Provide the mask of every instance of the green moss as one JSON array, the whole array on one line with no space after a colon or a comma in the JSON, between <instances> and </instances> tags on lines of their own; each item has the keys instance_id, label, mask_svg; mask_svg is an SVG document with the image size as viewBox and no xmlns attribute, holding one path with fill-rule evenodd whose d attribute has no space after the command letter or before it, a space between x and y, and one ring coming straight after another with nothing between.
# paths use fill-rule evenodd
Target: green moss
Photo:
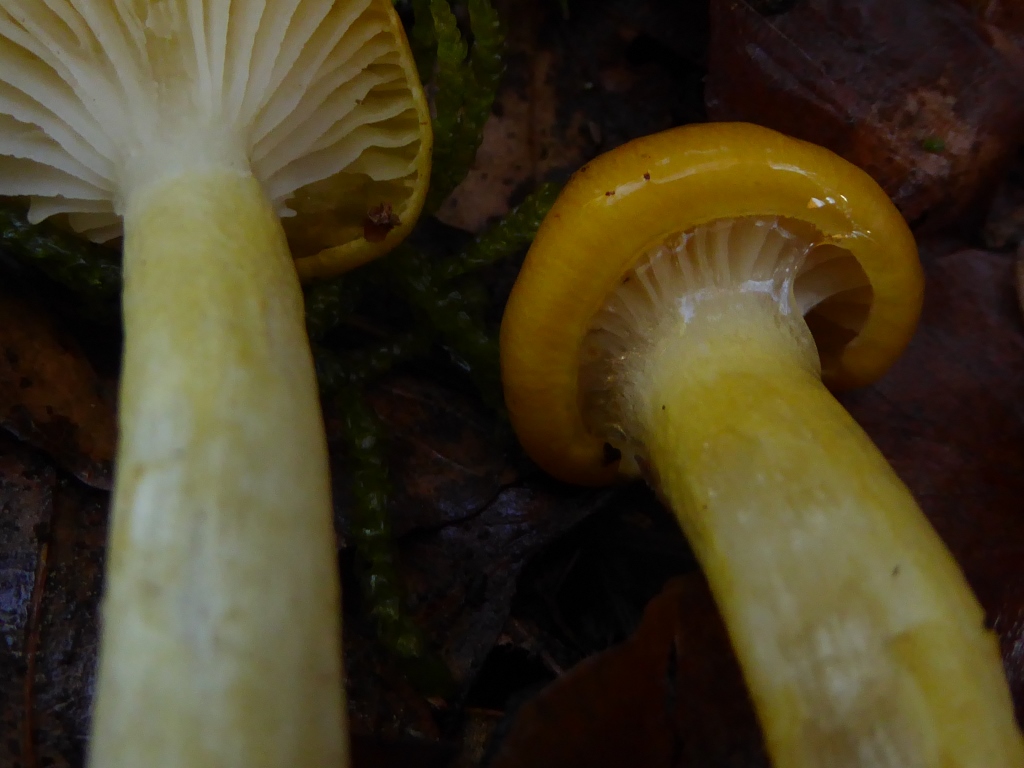
<instances>
[{"instance_id":1,"label":"green moss","mask_svg":"<svg viewBox=\"0 0 1024 768\"><path fill-rule=\"evenodd\" d=\"M429 82L432 78L436 60L437 39L434 30L434 23L431 8L431 0L411 0L414 23L408 31L408 37L421 81L425 83Z\"/></svg>"},{"instance_id":2,"label":"green moss","mask_svg":"<svg viewBox=\"0 0 1024 768\"><path fill-rule=\"evenodd\" d=\"M393 282L402 293L404 299L419 311L436 334L438 342L448 351L454 363L470 375L486 403L497 409L501 408L500 377L498 367L497 339L485 329L479 309L466 302L462 290L457 286L437 278L432 264L421 254L409 247L399 249L385 261Z\"/></svg>"},{"instance_id":3,"label":"green moss","mask_svg":"<svg viewBox=\"0 0 1024 768\"><path fill-rule=\"evenodd\" d=\"M463 37L456 18L447 0L429 0L436 46L434 145L434 163L426 205L427 212L435 212L468 172L481 142L484 124L491 112L503 71L504 33L498 16L488 0L468 0L468 10L473 41L472 50Z\"/></svg>"},{"instance_id":4,"label":"green moss","mask_svg":"<svg viewBox=\"0 0 1024 768\"><path fill-rule=\"evenodd\" d=\"M561 186L553 183L545 183L540 186L502 219L475 238L470 246L454 257L440 262L436 269L439 279L449 281L465 274L473 272L507 258L524 249L531 243L542 221L558 196Z\"/></svg>"},{"instance_id":5,"label":"green moss","mask_svg":"<svg viewBox=\"0 0 1024 768\"><path fill-rule=\"evenodd\" d=\"M62 230L47 221L34 225L27 220L26 211L20 207L0 207L0 247L5 253L38 270L52 280L75 293L81 301L84 312L92 318L102 321L115 322L119 317L118 305L121 289L121 269L117 254L110 249L90 242Z\"/></svg>"},{"instance_id":6,"label":"green moss","mask_svg":"<svg viewBox=\"0 0 1024 768\"><path fill-rule=\"evenodd\" d=\"M486 329L482 317L486 294L478 282L462 279L481 269L513 255L525 248L532 240L540 223L553 203L559 189L555 184L544 184L496 224L477 237L470 246L457 255L434 263L408 246L401 247L384 261L390 273L392 282L399 287L407 301L421 312L456 365L468 373L473 380L483 400L498 412L502 409L497 336Z\"/></svg>"}]
</instances>

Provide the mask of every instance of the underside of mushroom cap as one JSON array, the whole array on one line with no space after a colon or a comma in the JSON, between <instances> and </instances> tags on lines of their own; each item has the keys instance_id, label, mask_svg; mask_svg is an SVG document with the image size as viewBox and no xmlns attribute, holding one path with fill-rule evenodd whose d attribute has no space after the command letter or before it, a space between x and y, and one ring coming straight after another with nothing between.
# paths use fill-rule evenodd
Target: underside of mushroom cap
<instances>
[{"instance_id":1,"label":"underside of mushroom cap","mask_svg":"<svg viewBox=\"0 0 1024 768\"><path fill-rule=\"evenodd\" d=\"M920 312L924 282L913 236L890 200L868 175L827 150L750 124L705 124L679 128L633 141L594 160L574 175L539 230L507 305L501 333L502 372L507 404L520 441L534 460L555 476L574 483L595 484L612 481L621 470L603 439L585 420L581 372L595 318L635 270L657 272L660 252L669 252L676 265L699 264L713 252L712 240L749 239L754 230L718 225L746 218L802 241L798 301L822 349L822 378L832 388L849 388L871 383L889 367L910 340ZM720 282L714 271L739 269L725 261L708 266L708 285ZM827 300L836 290L852 301L842 308Z\"/></svg>"},{"instance_id":2,"label":"underside of mushroom cap","mask_svg":"<svg viewBox=\"0 0 1024 768\"><path fill-rule=\"evenodd\" d=\"M389 250L409 232L422 206L428 180L431 144L429 112L400 23L389 0L131 0L96 3L73 0L0 0L0 195L30 197L33 222L58 214L74 229L99 242L119 237L126 198L153 180L209 164L254 173L281 216L301 275L327 275L346 270Z\"/></svg>"}]
</instances>

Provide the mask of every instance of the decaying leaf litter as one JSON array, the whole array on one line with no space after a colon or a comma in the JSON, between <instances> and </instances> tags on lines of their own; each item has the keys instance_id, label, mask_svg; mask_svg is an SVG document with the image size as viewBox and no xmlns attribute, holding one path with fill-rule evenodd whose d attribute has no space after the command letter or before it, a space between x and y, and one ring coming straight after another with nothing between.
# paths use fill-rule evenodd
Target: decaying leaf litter
<instances>
[{"instance_id":1,"label":"decaying leaf litter","mask_svg":"<svg viewBox=\"0 0 1024 768\"><path fill-rule=\"evenodd\" d=\"M477 233L546 180L556 185L527 201L527 211L584 160L627 139L704 117L700 82L707 66L714 82L717 56L707 56L707 6L605 1L584 12L570 2L567 20L555 3L497 3L508 39L506 74L471 176L439 210L445 225L425 220L408 251L337 288L311 287L306 295L314 327L319 307L337 316L310 329L321 344L320 373L326 383L335 357L360 358L374 375L364 400L345 397L363 383L347 377L325 388L324 406L332 439L337 519L346 589L346 650L357 758L368 764L475 764L494 755L491 731L506 732L512 708L581 660L631 635L645 606L671 574L692 573L693 561L652 498L635 488L589 493L549 482L523 461L493 410L495 370L477 365L492 349L480 328L493 328L515 264L487 266L480 281L464 281L451 256L480 248L461 227ZM930 283L924 323L905 360L876 387L843 399L908 483L963 565L1001 637L1019 712L1022 697L1020 532L1016 506L1024 454L1023 328L1011 294L1012 242L993 253L963 253L964 233L923 247ZM12 682L3 689L4 753L11 764L81 765L95 647L95 612L102 562L105 494L90 487L84 447L63 455L7 418L4 509L23 510L3 541L4 620ZM109 399L116 330L78 318L100 316L109 303L57 290L7 247L2 273L22 301L34 301L45 320L37 338L101 372L52 421L82 426L81 404ZM712 744L704 754L670 749L668 765L749 765ZM818 2L810 19L745 7L771 29L820 23L835 9ZM944 176L933 180L945 198L981 206L978 187ZM374 603L365 600L366 558L394 584ZM958 117L958 129L1009 111L996 88L989 108ZM718 58L745 49L718 26L710 37ZM398 300L380 284L396 271L411 277ZM890 155L868 136L855 146L883 163ZM1006 160L1016 139L1008 131L991 152ZM361 492L363 508L389 512L359 521L351 513ZM519 252L527 240L509 235L494 253ZM794 99L806 92L795 85L823 70L820 66L792 75ZM745 754L757 755L756 735L737 728L730 735L744 734ZM736 700L721 692L714 711L736 712ZM412 648L431 664L402 664L402 651ZM773 73L755 71L746 78L749 93ZM564 677L577 681L602 662L599 658ZM369 491L386 474L391 498ZM468 10L455 3L455 19L469 29ZM439 337L421 333L432 310ZM817 81L817 93L830 93L835 76ZM962 227L968 242L978 242L970 217ZM398 5L410 15L437 3ZM353 557L362 525L364 560ZM686 704L686 685L675 688L675 701ZM771 110L750 118L772 125ZM951 4L942 13L970 20ZM784 61L792 35L784 48L768 48ZM398 560L385 544L398 536ZM437 304L464 310L446 317ZM372 438L376 450L354 450ZM30 661L37 675L25 685ZM437 679L438 659L449 674ZM954 157L949 167L971 168ZM711 3L711 18L725 7Z\"/></svg>"}]
</instances>

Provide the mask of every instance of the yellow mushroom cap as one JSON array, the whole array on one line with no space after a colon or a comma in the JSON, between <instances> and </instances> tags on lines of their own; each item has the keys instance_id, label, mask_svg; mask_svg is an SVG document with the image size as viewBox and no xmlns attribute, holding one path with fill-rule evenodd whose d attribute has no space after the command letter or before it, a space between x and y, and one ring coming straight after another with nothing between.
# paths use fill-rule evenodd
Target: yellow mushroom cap
<instances>
[{"instance_id":1,"label":"yellow mushroom cap","mask_svg":"<svg viewBox=\"0 0 1024 768\"><path fill-rule=\"evenodd\" d=\"M71 0L0 0L0 195L30 197L33 222L60 213L75 230L99 242L119 237L125 198L146 180L205 159L256 175L281 217L301 276L326 276L356 266L394 247L411 230L423 204L430 171L431 136L429 111L401 24L389 0L139 0L83 3Z\"/></svg>"},{"instance_id":2,"label":"yellow mushroom cap","mask_svg":"<svg viewBox=\"0 0 1024 768\"><path fill-rule=\"evenodd\" d=\"M834 388L858 387L875 381L897 359L912 336L922 306L923 276L914 239L901 215L884 192L866 173L824 148L755 125L738 123L709 123L678 128L632 141L595 159L574 174L540 228L507 303L501 331L501 364L505 395L512 423L525 450L547 472L569 482L593 485L614 480L618 467L606 458L604 441L587 431L579 406L580 349L592 318L637 260L671 235L719 220L747 216L776 216L808 223L820 233L821 239L852 254L870 282L872 301L859 331L822 370L824 382Z\"/></svg>"}]
</instances>

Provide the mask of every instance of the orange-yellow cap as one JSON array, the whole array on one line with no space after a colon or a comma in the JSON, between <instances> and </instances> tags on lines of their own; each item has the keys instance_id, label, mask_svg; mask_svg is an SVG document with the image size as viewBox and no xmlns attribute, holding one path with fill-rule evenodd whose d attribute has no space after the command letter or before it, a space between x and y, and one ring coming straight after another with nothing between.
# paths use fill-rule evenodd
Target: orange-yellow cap
<instances>
[{"instance_id":1,"label":"orange-yellow cap","mask_svg":"<svg viewBox=\"0 0 1024 768\"><path fill-rule=\"evenodd\" d=\"M606 460L603 441L587 431L578 406L579 350L592 318L637 259L670 236L716 220L745 216L776 216L808 222L828 241L854 255L870 281L873 297L864 325L823 374L826 384L835 388L857 387L874 381L895 361L910 339L921 311L923 276L914 240L906 223L885 193L865 172L826 149L756 125L737 123L708 123L677 128L630 142L593 160L574 174L541 226L510 296L501 328L501 363L506 402L522 446L546 471L562 479L581 484L602 484L616 478L616 466Z\"/></svg>"}]
</instances>

